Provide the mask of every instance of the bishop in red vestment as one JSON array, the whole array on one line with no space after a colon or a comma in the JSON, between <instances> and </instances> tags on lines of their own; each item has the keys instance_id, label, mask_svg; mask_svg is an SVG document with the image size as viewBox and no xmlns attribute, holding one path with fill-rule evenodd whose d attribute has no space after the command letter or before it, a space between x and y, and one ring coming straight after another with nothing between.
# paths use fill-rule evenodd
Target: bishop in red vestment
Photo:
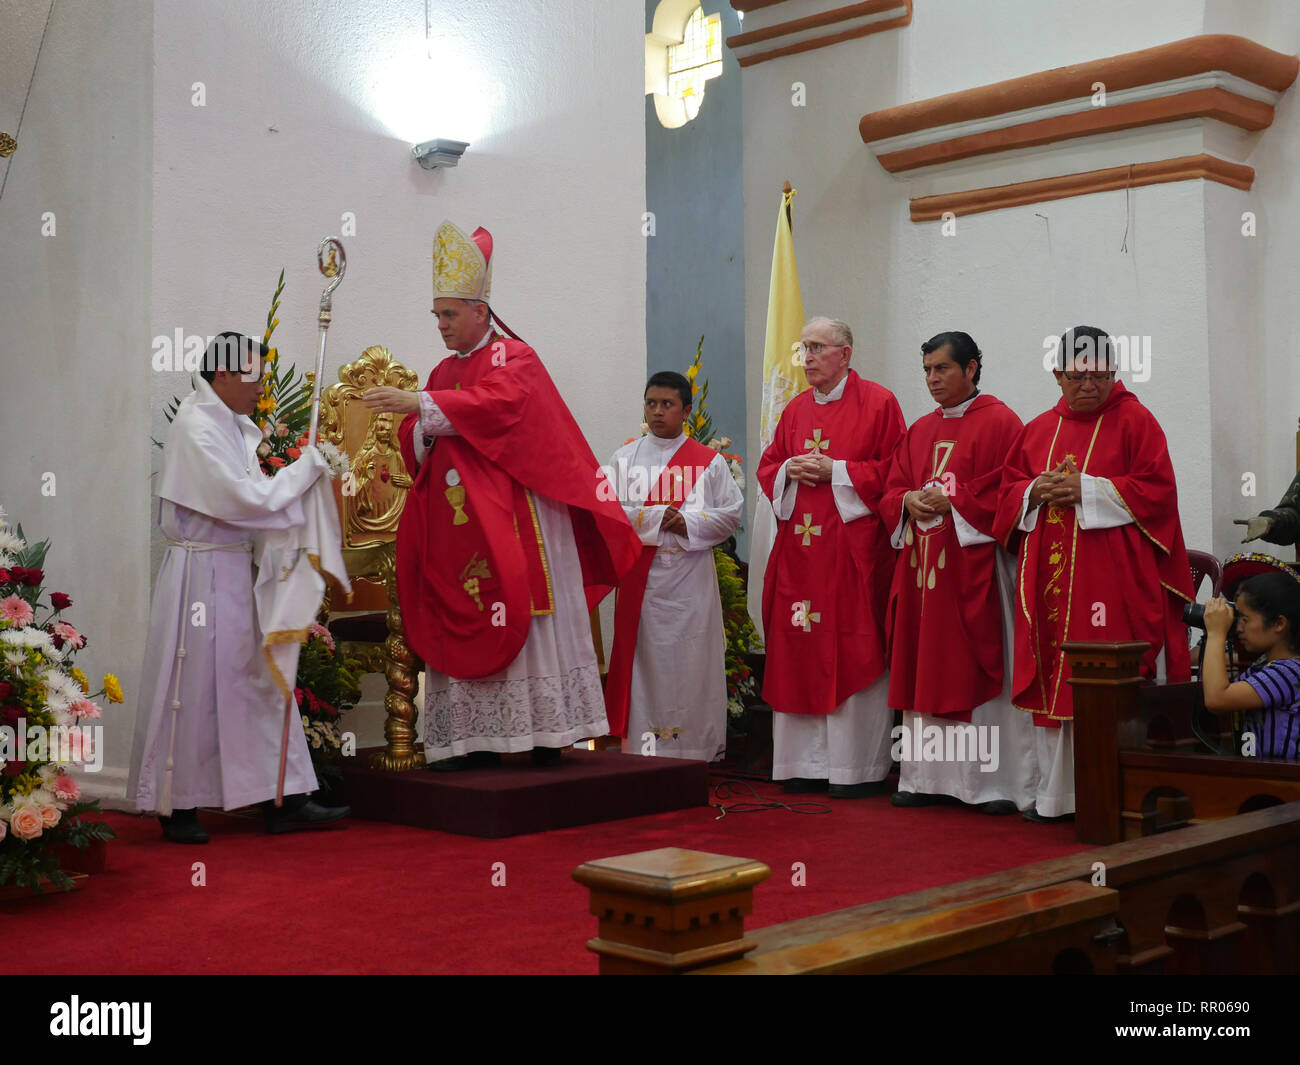
<instances>
[{"instance_id":1,"label":"bishop in red vestment","mask_svg":"<svg viewBox=\"0 0 1300 1065\"><path fill-rule=\"evenodd\" d=\"M802 351L810 388L788 403L758 467L759 485L773 503L778 530L765 575L763 602L766 648L764 699L774 707L774 779L787 781L787 791L812 791L829 784L832 797L850 798L879 793L890 768L890 728L893 716L887 705L884 613L894 559L888 532L880 516L881 498L893 453L906 427L894 394L849 369L853 337L845 323L819 317L808 322L802 333Z\"/></svg>"},{"instance_id":2,"label":"bishop in red vestment","mask_svg":"<svg viewBox=\"0 0 1300 1065\"><path fill-rule=\"evenodd\" d=\"M424 736L426 758L450 768L495 762L500 752L533 750L535 762L553 764L561 748L608 731L588 613L634 564L641 545L581 432L533 349L493 331L488 305L492 238L482 227L470 237L446 221L437 232L434 251L434 308L444 340L455 353L438 364L420 394L377 387L363 397L370 409L406 412L397 434L404 461L415 474L397 533L397 586L408 642L426 664Z\"/></svg>"},{"instance_id":3,"label":"bishop in red vestment","mask_svg":"<svg viewBox=\"0 0 1300 1065\"><path fill-rule=\"evenodd\" d=\"M1176 484L1164 434L1152 414L1117 380L1111 338L1096 327L1079 326L1062 336L1055 375L1063 396L1054 408L1029 422L1009 451L1000 492L995 534L1007 547L1019 543L1017 610L1015 616L1013 702L1019 709L1033 714L1038 732L1040 781L1036 810L1025 815L1033 820L1073 813L1072 692L1063 644L1068 641L1147 641L1143 674L1154 679L1161 656L1169 682L1187 681L1190 664L1181 606L1194 595L1179 516Z\"/></svg>"},{"instance_id":4,"label":"bishop in red vestment","mask_svg":"<svg viewBox=\"0 0 1300 1065\"><path fill-rule=\"evenodd\" d=\"M1005 686L1009 678L1012 559L992 536L1003 462L1023 423L1000 400L978 390L983 358L973 339L964 332L943 332L921 346L927 389L940 406L915 421L894 457L882 505L882 516L896 521L891 542L898 550L885 627L890 641L889 706L905 712L894 750L900 763L900 788L891 801L898 806L923 806L949 795L991 814L1008 814L1033 805L1036 764L1031 720L1011 707Z\"/></svg>"}]
</instances>

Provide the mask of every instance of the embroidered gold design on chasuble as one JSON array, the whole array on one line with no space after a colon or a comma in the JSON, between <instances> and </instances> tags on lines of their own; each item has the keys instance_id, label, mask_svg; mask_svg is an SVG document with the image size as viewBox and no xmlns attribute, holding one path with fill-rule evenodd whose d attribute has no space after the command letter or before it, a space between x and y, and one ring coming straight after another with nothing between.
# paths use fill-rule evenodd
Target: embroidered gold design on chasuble
<instances>
[{"instance_id":1,"label":"embroidered gold design on chasuble","mask_svg":"<svg viewBox=\"0 0 1300 1065\"><path fill-rule=\"evenodd\" d=\"M812 629L812 623L821 622L821 612L812 612L810 600L804 600L796 605L797 609L794 618L795 626L802 629L805 633L810 633Z\"/></svg>"},{"instance_id":2,"label":"embroidered gold design on chasuble","mask_svg":"<svg viewBox=\"0 0 1300 1065\"><path fill-rule=\"evenodd\" d=\"M932 468L931 479L938 479L942 477L955 448L957 441L949 440L934 441L932 460Z\"/></svg>"},{"instance_id":3,"label":"embroidered gold design on chasuble","mask_svg":"<svg viewBox=\"0 0 1300 1065\"><path fill-rule=\"evenodd\" d=\"M830 443L829 439L822 439L822 429L818 428L813 431L811 438L806 438L803 445L814 456L828 455Z\"/></svg>"},{"instance_id":4,"label":"embroidered gold design on chasuble","mask_svg":"<svg viewBox=\"0 0 1300 1065\"><path fill-rule=\"evenodd\" d=\"M454 511L453 525L463 525L468 523L469 519L464 510L466 499L466 490L463 485L457 484L445 489L444 494L448 502Z\"/></svg>"},{"instance_id":5,"label":"embroidered gold design on chasuble","mask_svg":"<svg viewBox=\"0 0 1300 1065\"><path fill-rule=\"evenodd\" d=\"M491 575L486 559L479 559L477 551L471 555L469 561L459 574L459 578L465 591L475 602L479 611L484 611L484 605L480 596L479 578L490 579Z\"/></svg>"},{"instance_id":6,"label":"embroidered gold design on chasuble","mask_svg":"<svg viewBox=\"0 0 1300 1065\"><path fill-rule=\"evenodd\" d=\"M531 616L551 615L555 613L555 600L550 570L540 527L540 523L533 495L530 490L525 490L525 497L531 517L535 544L545 580L547 599L543 605L531 604Z\"/></svg>"},{"instance_id":7,"label":"embroidered gold design on chasuble","mask_svg":"<svg viewBox=\"0 0 1300 1065\"><path fill-rule=\"evenodd\" d=\"M820 536L822 533L822 525L812 525L813 514L804 512L802 525L796 523L794 529L794 535L802 537L802 546L810 546L813 536Z\"/></svg>"}]
</instances>

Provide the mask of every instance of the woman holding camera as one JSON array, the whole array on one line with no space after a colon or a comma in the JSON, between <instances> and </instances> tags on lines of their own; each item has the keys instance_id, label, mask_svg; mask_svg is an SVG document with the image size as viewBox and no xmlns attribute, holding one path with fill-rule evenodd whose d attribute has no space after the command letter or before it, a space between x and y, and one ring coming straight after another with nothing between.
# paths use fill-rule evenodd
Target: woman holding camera
<instances>
[{"instance_id":1,"label":"woman holding camera","mask_svg":"<svg viewBox=\"0 0 1300 1065\"><path fill-rule=\"evenodd\" d=\"M1237 591L1235 612L1237 640L1251 656L1262 656L1233 683L1227 680L1226 641L1234 620L1234 608L1220 595L1205 607L1206 647L1201 670L1205 708L1219 715L1246 712L1246 732L1254 736L1254 756L1300 761L1300 581L1282 572L1258 574L1242 582Z\"/></svg>"}]
</instances>

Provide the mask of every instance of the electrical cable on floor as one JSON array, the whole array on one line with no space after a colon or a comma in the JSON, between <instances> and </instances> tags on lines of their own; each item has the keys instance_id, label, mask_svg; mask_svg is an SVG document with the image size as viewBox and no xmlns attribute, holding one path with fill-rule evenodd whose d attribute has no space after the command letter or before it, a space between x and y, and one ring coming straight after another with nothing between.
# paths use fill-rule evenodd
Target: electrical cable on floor
<instances>
[{"instance_id":1,"label":"electrical cable on floor","mask_svg":"<svg viewBox=\"0 0 1300 1065\"><path fill-rule=\"evenodd\" d=\"M747 781L732 779L723 779L710 787L714 800L708 804L721 811L715 820L720 820L729 813L760 812L766 810L783 809L796 814L815 815L828 814L832 811L829 803L806 800L787 802L774 798L763 798ZM737 795L746 797L729 805L724 801Z\"/></svg>"}]
</instances>

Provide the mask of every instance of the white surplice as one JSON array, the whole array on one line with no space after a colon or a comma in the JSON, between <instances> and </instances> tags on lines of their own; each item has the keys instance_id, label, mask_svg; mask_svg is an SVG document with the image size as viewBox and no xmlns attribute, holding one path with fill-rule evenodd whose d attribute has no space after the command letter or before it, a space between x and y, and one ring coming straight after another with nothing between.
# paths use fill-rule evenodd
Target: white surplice
<instances>
[{"instance_id":1,"label":"white surplice","mask_svg":"<svg viewBox=\"0 0 1300 1065\"><path fill-rule=\"evenodd\" d=\"M641 753L646 732L655 735L655 755L712 761L724 756L726 745L727 689L725 671L725 631L712 549L736 532L744 513L744 499L723 457L715 454L679 508L687 526L686 536L661 529L666 505L642 505L686 436L666 440L649 434L620 448L611 461L611 479L626 513L644 544L658 547L646 583L632 671L626 752Z\"/></svg>"},{"instance_id":2,"label":"white surplice","mask_svg":"<svg viewBox=\"0 0 1300 1065\"><path fill-rule=\"evenodd\" d=\"M539 747L561 748L587 738L604 736L608 732L603 693L586 602L579 556L567 505L530 491L535 506L555 602L554 614L532 616L523 648L505 668L480 679L458 679L426 667L423 733L425 760L433 762L477 751L517 752ZM418 466L428 452L423 439L457 434L428 392L419 392L420 425L412 441Z\"/></svg>"},{"instance_id":3,"label":"white surplice","mask_svg":"<svg viewBox=\"0 0 1300 1065\"><path fill-rule=\"evenodd\" d=\"M211 807L232 809L274 798L277 786L284 703L266 667L254 601L253 540L259 531L288 529L303 522L301 496L328 467L314 448L270 479L262 473L255 450L263 437L249 417L235 414L200 377L194 392L183 401L171 426L159 480L160 526L168 542L153 596L149 632L141 675L129 791L142 811ZM285 794L313 792L318 787L300 720L295 713L290 735L285 783ZM165 777L169 754L173 764L169 790Z\"/></svg>"}]
</instances>

